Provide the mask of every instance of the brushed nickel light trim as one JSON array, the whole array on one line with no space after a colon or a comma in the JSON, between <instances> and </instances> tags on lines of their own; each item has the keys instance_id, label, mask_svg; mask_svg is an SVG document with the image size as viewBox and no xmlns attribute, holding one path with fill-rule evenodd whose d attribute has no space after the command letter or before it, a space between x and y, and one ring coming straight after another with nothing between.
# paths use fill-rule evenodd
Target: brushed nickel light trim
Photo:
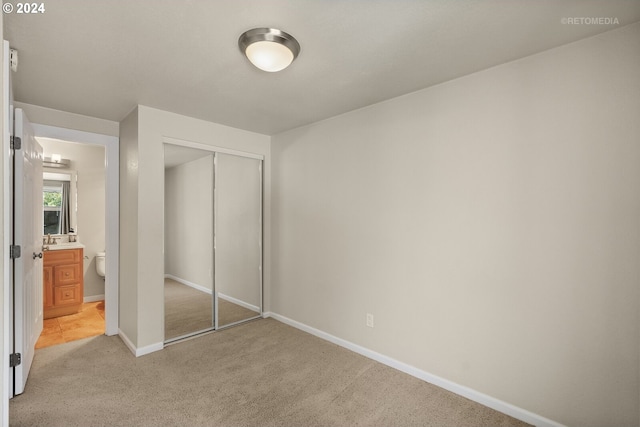
<instances>
[{"instance_id":1,"label":"brushed nickel light trim","mask_svg":"<svg viewBox=\"0 0 640 427\"><path fill-rule=\"evenodd\" d=\"M294 37L283 31L271 28L255 28L245 32L239 37L238 44L239 48L244 55L251 61L253 65L267 72L276 72L286 68L296 59L300 52L300 45ZM273 52L264 53L255 48L265 47ZM267 55L274 53L279 57L275 58ZM285 46L289 52L280 48L279 46ZM258 45L253 45L257 43L261 43Z\"/></svg>"}]
</instances>

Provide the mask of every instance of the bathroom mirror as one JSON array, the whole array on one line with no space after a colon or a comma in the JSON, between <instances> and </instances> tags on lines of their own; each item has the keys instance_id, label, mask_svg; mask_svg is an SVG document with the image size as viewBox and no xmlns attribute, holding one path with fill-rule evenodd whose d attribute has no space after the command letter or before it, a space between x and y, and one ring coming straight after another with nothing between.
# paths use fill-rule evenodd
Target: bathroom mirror
<instances>
[{"instance_id":1,"label":"bathroom mirror","mask_svg":"<svg viewBox=\"0 0 640 427\"><path fill-rule=\"evenodd\" d=\"M77 172L72 170L59 171L54 169L43 168L43 215L44 219L43 226L43 235L51 234L56 235L67 234L71 232L77 232Z\"/></svg>"},{"instance_id":2,"label":"bathroom mirror","mask_svg":"<svg viewBox=\"0 0 640 427\"><path fill-rule=\"evenodd\" d=\"M171 342L204 332L233 325L262 316L262 163L261 159L172 144L164 144L165 163L164 242L165 342Z\"/></svg>"}]
</instances>

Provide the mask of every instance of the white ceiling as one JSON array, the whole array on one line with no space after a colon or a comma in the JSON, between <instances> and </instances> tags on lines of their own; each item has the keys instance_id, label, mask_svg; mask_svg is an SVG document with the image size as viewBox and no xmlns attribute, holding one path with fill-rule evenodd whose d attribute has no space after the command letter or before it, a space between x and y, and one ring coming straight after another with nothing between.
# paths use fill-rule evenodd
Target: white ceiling
<instances>
[{"instance_id":1,"label":"white ceiling","mask_svg":"<svg viewBox=\"0 0 640 427\"><path fill-rule=\"evenodd\" d=\"M317 121L631 23L640 21L640 0L189 0L57 0L45 2L46 13L37 15L4 14L5 37L19 52L19 67L13 82L17 101L118 121L140 104L269 135ZM280 73L265 73L254 68L239 51L236 40L247 29L266 26L276 27L297 37L302 51L291 67ZM617 18L618 25L563 25L562 18L591 17Z\"/></svg>"}]
</instances>

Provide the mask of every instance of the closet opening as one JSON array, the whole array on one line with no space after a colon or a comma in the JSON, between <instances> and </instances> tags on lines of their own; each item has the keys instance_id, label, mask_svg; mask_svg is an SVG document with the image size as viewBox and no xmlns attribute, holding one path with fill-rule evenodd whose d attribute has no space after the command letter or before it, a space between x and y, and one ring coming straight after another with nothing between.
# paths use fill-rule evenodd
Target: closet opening
<instances>
[{"instance_id":1,"label":"closet opening","mask_svg":"<svg viewBox=\"0 0 640 427\"><path fill-rule=\"evenodd\" d=\"M262 317L263 310L262 243L263 193L262 156L228 150L197 143L172 141L164 144L164 335L166 344L235 325Z\"/></svg>"}]
</instances>

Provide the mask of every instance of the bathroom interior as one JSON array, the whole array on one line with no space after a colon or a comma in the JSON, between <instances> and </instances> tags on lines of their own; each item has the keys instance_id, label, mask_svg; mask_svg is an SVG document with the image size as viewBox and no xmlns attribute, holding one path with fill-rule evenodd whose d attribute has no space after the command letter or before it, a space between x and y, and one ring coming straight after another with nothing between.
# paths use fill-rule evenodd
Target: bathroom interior
<instances>
[{"instance_id":1,"label":"bathroom interior","mask_svg":"<svg viewBox=\"0 0 640 427\"><path fill-rule=\"evenodd\" d=\"M104 290L105 282L105 150L103 146L70 142L47 138L37 138L43 149L44 158L43 169L43 285L44 325L36 349L103 334L105 330L104 312L105 308Z\"/></svg>"}]
</instances>

